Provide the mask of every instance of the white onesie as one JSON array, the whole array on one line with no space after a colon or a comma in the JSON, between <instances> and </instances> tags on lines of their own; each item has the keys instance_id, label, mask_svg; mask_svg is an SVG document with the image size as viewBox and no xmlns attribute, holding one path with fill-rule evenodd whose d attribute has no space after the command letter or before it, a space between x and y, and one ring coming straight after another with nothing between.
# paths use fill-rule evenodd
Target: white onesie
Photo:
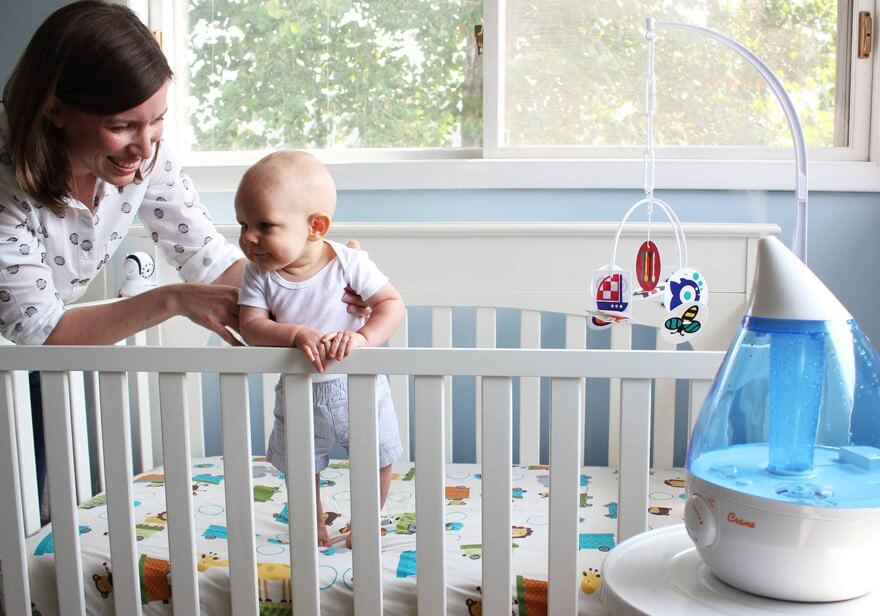
<instances>
[{"instance_id":1,"label":"white onesie","mask_svg":"<svg viewBox=\"0 0 880 616\"><path fill-rule=\"evenodd\" d=\"M297 323L324 332L360 329L366 320L361 316L350 314L341 300L347 285L364 299L368 299L387 283L388 279L369 258L365 251L355 250L333 241L327 241L337 256L310 279L299 282L288 281L276 272L266 272L251 263L247 263L238 304L267 309L277 322ZM329 461L329 451L336 442L348 448L347 390L344 375L316 375L312 377L315 418L315 451L316 473L324 469ZM381 375L376 386L379 406L380 467L387 466L399 456L402 450L397 422L386 378ZM283 472L285 464L284 443L284 405L280 380L276 388L275 420L266 458Z\"/></svg>"}]
</instances>

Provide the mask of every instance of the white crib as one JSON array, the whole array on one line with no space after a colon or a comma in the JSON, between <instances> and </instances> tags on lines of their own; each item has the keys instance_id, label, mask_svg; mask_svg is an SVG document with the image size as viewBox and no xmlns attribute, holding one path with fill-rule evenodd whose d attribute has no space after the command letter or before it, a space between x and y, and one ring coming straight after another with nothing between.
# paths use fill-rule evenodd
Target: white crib
<instances>
[{"instance_id":1,"label":"white crib","mask_svg":"<svg viewBox=\"0 0 880 616\"><path fill-rule=\"evenodd\" d=\"M586 350L585 288L592 269L608 261L612 225L338 225L336 238L356 237L392 279L409 305L432 305L432 349L398 348L360 350L332 371L348 374L351 397L351 523L353 535L354 613L383 613L380 543L376 425L372 407L376 374L390 374L408 459L409 420L414 421L418 531L416 606L424 614L448 614L444 541L444 469L452 454L451 375L477 376L477 456L482 465L482 608L485 613L509 614L511 601L512 382L520 380L520 464L538 463L540 378L550 378L548 604L551 615L577 613L578 490L583 459L585 378L612 378L608 464L619 468L618 542L646 529L650 451L655 466L672 466L674 379L690 379L690 427L745 305L757 237L779 230L769 226L686 226L692 263L700 266L711 283L713 322L694 352L628 350L630 331L625 325L613 331L610 350ZM281 373L287 390L288 487L289 507L293 611L297 614L317 614L320 606L314 513L315 499L312 415L294 409L311 408L308 366L297 350L204 348L204 334L178 321L137 338L202 347L3 348L0 361L0 488L7 497L0 500L0 557L6 614L31 613L25 536L38 528L33 450L25 371L38 369L42 373L53 532L59 613L85 614L77 506L99 490L106 490L116 614L141 614L132 489L132 473L164 463L174 614L199 614L190 457L204 452L203 411L197 373L219 373L232 613L257 614L258 594L247 374L262 374L267 389ZM495 349L495 305L521 310L521 348ZM460 305L477 308L476 349L452 349L451 309ZM540 349L541 311L565 313L565 349ZM635 225L625 237L634 251L644 230ZM391 346L406 347L407 328L402 328ZM662 250L670 235L654 228ZM267 395L263 414L270 417L272 397ZM112 267L105 287L114 285ZM414 404L409 407L410 375Z\"/></svg>"}]
</instances>

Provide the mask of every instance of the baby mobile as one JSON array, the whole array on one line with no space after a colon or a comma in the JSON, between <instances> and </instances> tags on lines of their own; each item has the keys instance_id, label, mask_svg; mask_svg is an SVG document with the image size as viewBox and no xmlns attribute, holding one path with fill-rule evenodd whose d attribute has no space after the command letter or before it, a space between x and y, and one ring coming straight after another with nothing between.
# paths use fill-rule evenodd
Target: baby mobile
<instances>
[{"instance_id":1,"label":"baby mobile","mask_svg":"<svg viewBox=\"0 0 880 616\"><path fill-rule=\"evenodd\" d=\"M709 316L708 303L708 285L698 268L689 267L686 239L680 220L670 205L654 195L655 175L655 156L653 138L653 126L656 109L656 84L654 76L654 61L655 39L652 29L646 35L648 42L648 69L646 83L645 113L647 120L647 144L644 157L644 187L645 197L630 207L619 224L614 240L611 263L596 270L592 279L591 294L595 301L595 310L588 310L590 328L603 329L632 319L632 303L640 301L660 301L665 309L665 317L659 325L663 338L670 343L679 344L688 341L700 332ZM643 205L648 212L647 236L638 249L635 260L635 287L631 271L617 265L618 245L623 228L632 214ZM678 250L678 267L668 276L663 276L662 261L658 245L652 239L652 218L655 206L663 212L672 225Z\"/></svg>"}]
</instances>

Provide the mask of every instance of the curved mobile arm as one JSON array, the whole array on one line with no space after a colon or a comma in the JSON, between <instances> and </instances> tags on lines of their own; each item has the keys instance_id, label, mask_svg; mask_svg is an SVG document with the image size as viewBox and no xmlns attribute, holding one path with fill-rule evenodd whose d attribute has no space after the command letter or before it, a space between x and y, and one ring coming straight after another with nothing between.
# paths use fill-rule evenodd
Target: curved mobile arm
<instances>
[{"instance_id":1,"label":"curved mobile arm","mask_svg":"<svg viewBox=\"0 0 880 616\"><path fill-rule=\"evenodd\" d=\"M664 201L652 195L641 200L636 203L628 210L619 224L615 236L611 264L612 268L617 267L617 263L616 259L620 237L624 226L633 212L639 207L643 205L658 205L666 215L672 225L676 241L679 254L679 269L687 266L688 260L687 246L683 228L678 217L672 208Z\"/></svg>"},{"instance_id":2,"label":"curved mobile arm","mask_svg":"<svg viewBox=\"0 0 880 616\"><path fill-rule=\"evenodd\" d=\"M807 211L808 193L806 148L804 134L797 113L787 92L767 65L748 49L739 43L715 31L703 27L673 22L658 22L653 18L647 18L647 36L653 36L655 28L667 28L699 33L722 43L738 53L757 69L773 91L785 114L793 138L795 153L796 191L796 200L797 214L792 246L793 253L806 264L807 260Z\"/></svg>"}]
</instances>

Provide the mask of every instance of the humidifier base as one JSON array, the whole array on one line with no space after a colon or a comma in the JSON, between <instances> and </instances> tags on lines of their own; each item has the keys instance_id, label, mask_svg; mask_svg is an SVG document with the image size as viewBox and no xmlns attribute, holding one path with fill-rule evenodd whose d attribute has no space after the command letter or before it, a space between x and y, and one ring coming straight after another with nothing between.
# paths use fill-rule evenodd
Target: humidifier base
<instances>
[{"instance_id":1,"label":"humidifier base","mask_svg":"<svg viewBox=\"0 0 880 616\"><path fill-rule=\"evenodd\" d=\"M605 609L615 616L644 615L677 615L686 614L747 616L760 614L823 615L847 616L880 614L880 589L853 600L828 603L802 603L777 600L750 594L732 587L719 580L702 560L682 524L662 528L635 536L618 545L607 557L603 564L601 594Z\"/></svg>"},{"instance_id":2,"label":"humidifier base","mask_svg":"<svg viewBox=\"0 0 880 616\"><path fill-rule=\"evenodd\" d=\"M801 602L835 602L859 597L875 589L878 583L875 566L880 545L880 508L843 508L814 506L815 499L805 498L806 504L759 497L711 483L689 472L687 476L688 496L684 519L686 528L703 561L719 579L736 588L758 595L781 600ZM810 485L788 481L779 485ZM792 491L797 495L811 491L806 489ZM797 496L788 500L802 500Z\"/></svg>"}]
</instances>

